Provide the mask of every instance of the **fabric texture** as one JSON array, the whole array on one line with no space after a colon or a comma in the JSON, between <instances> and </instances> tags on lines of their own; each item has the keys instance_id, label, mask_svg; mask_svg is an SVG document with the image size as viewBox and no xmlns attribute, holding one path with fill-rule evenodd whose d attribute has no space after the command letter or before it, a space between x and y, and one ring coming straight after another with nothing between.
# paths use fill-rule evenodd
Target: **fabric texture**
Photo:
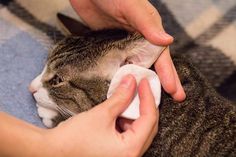
<instances>
[{"instance_id":1,"label":"fabric texture","mask_svg":"<svg viewBox=\"0 0 236 157\"><path fill-rule=\"evenodd\" d=\"M78 19L78 17L71 7L68 0L61 1L55 0L0 0L0 70L1 74L0 79L0 110L11 114L35 125L43 127L39 117L38 118L35 102L27 88L31 80L40 73L42 69L47 56L47 52L52 48L55 43L64 37L63 33L57 21L56 13L61 12L65 14ZM162 17L165 28L169 33L175 37L175 41L171 48L172 54L182 54L187 56L205 76L220 94L232 101L236 102L236 31L236 0L179 0L175 1L171 0L151 0L152 4L158 9Z\"/></svg>"}]
</instances>

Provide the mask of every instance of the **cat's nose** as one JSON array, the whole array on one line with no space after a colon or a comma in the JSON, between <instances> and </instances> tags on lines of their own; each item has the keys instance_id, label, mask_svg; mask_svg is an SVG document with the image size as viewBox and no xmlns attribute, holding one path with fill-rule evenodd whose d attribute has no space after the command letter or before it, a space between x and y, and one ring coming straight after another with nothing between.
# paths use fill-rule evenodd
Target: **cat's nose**
<instances>
[{"instance_id":1,"label":"cat's nose","mask_svg":"<svg viewBox=\"0 0 236 157\"><path fill-rule=\"evenodd\" d=\"M28 88L31 93L33 94L37 92L42 86L41 80L41 76L40 75L36 77L31 83Z\"/></svg>"},{"instance_id":2,"label":"cat's nose","mask_svg":"<svg viewBox=\"0 0 236 157\"><path fill-rule=\"evenodd\" d=\"M36 88L30 84L29 88L28 86L29 91L33 94L37 92L37 88Z\"/></svg>"}]
</instances>

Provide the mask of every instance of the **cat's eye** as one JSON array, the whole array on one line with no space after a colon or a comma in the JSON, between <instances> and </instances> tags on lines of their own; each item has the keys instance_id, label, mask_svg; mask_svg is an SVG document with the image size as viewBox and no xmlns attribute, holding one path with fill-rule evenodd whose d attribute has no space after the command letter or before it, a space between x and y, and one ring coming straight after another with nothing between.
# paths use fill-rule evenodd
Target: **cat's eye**
<instances>
[{"instance_id":1,"label":"cat's eye","mask_svg":"<svg viewBox=\"0 0 236 157\"><path fill-rule=\"evenodd\" d=\"M52 86L56 86L63 82L63 79L58 75L54 75L54 76L49 82Z\"/></svg>"}]
</instances>

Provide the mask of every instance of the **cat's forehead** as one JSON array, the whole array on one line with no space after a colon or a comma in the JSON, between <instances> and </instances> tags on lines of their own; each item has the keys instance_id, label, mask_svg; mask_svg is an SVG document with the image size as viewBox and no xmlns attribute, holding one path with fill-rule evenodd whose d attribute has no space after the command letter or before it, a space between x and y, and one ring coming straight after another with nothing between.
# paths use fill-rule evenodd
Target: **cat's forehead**
<instances>
[{"instance_id":1,"label":"cat's forehead","mask_svg":"<svg viewBox=\"0 0 236 157\"><path fill-rule=\"evenodd\" d=\"M86 70L88 68L96 65L96 61L104 55L112 48L111 44L107 43L104 41L96 41L95 42L93 38L84 37L81 36L77 37L69 37L65 39L58 43L55 47L50 53L48 57L47 63L49 67L53 67L55 69L62 68L62 67L70 65L71 66L76 67L82 71L82 70Z\"/></svg>"},{"instance_id":2,"label":"cat's forehead","mask_svg":"<svg viewBox=\"0 0 236 157\"><path fill-rule=\"evenodd\" d=\"M116 70L118 68L124 63L127 49L127 47L131 48L136 44L130 44L143 38L138 34L128 34L127 32L117 31L112 30L110 31L98 31L92 32L83 36L74 36L68 37L63 40L56 45L54 49L50 52L48 57L47 64L50 70L55 72L62 71L64 75L68 69L73 69L73 73L79 73L83 72L83 75L88 75L88 72L94 76L96 75L108 77L110 78ZM67 70L64 69L67 68Z\"/></svg>"},{"instance_id":3,"label":"cat's forehead","mask_svg":"<svg viewBox=\"0 0 236 157\"><path fill-rule=\"evenodd\" d=\"M64 39L57 44L52 50L49 54L48 57L47 63L49 67L53 67L54 69L58 69L59 67L68 66L66 65L75 66L81 70L81 71L93 66L96 66L96 62L108 53L110 52L110 50L118 48L119 49L123 49L126 45L128 42L127 38L129 35L126 31L120 30L107 30L105 31L97 31L91 32L83 36L71 36Z\"/></svg>"},{"instance_id":4,"label":"cat's forehead","mask_svg":"<svg viewBox=\"0 0 236 157\"><path fill-rule=\"evenodd\" d=\"M72 52L78 54L82 54L79 56L83 56L88 53L91 55L100 55L92 52L96 52L98 50L102 51L103 50L107 50L115 46L121 46L113 43L127 38L129 35L126 31L120 30L103 30L99 31L93 31L86 34L82 36L71 36L67 37L59 42L53 49L49 54L49 59L55 56L56 55L61 54L65 52Z\"/></svg>"}]
</instances>

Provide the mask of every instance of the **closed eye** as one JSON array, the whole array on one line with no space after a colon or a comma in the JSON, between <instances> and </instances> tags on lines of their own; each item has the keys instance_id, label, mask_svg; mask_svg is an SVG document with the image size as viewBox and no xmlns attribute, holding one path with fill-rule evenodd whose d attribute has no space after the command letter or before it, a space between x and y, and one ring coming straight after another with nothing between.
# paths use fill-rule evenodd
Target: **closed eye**
<instances>
[{"instance_id":1,"label":"closed eye","mask_svg":"<svg viewBox=\"0 0 236 157\"><path fill-rule=\"evenodd\" d=\"M57 86L61 84L62 82L63 84L63 79L58 75L57 74L55 75L54 76L51 80L49 80L50 85L55 86Z\"/></svg>"}]
</instances>

